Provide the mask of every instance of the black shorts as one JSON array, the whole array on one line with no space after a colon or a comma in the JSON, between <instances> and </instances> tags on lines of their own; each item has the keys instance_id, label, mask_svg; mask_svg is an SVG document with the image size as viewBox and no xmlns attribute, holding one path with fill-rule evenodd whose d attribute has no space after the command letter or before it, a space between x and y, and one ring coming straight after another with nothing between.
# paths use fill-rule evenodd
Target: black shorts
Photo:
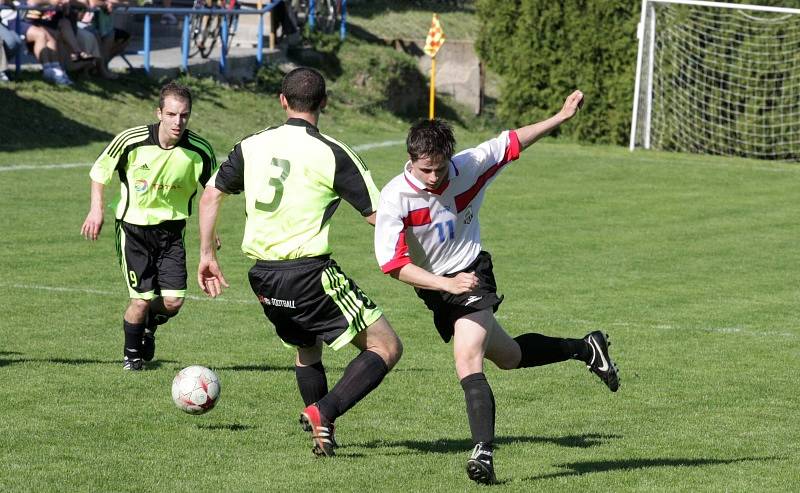
<instances>
[{"instance_id":1,"label":"black shorts","mask_svg":"<svg viewBox=\"0 0 800 493\"><path fill-rule=\"evenodd\" d=\"M157 225L149 226L136 225L117 220L115 226L118 258L129 288L129 297L148 300L158 296L185 297L187 285L186 255L184 241L185 220L167 221Z\"/></svg>"},{"instance_id":2,"label":"black shorts","mask_svg":"<svg viewBox=\"0 0 800 493\"><path fill-rule=\"evenodd\" d=\"M298 347L313 347L319 337L335 351L345 346L359 333L377 321L382 315L381 311L352 280L347 277L335 262L327 256L281 261L258 261L249 271L250 284L263 308L265 315L273 324L279 337L288 345Z\"/></svg>"},{"instance_id":3,"label":"black shorts","mask_svg":"<svg viewBox=\"0 0 800 493\"><path fill-rule=\"evenodd\" d=\"M496 312L504 297L497 295L497 289L493 271L491 256L488 252L482 251L468 267L460 271L444 275L448 277L454 277L461 272L473 272L479 278L479 284L475 289L467 293L456 295L441 291L422 289L416 289L417 294L434 314L434 323L437 330L444 341L449 342L454 333L454 322L468 314L486 309L490 307Z\"/></svg>"}]
</instances>

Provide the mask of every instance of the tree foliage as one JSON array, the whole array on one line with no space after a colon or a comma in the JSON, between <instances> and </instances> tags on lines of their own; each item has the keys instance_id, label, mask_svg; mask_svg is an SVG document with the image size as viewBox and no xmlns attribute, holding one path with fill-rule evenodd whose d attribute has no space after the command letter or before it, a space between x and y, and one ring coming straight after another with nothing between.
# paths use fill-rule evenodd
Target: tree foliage
<instances>
[{"instance_id":1,"label":"tree foliage","mask_svg":"<svg viewBox=\"0 0 800 493\"><path fill-rule=\"evenodd\" d=\"M613 144L626 144L629 137L637 47L636 31L639 15L640 3L628 0L479 0L477 6L482 26L475 46L481 58L502 77L501 98L498 108L501 117L510 125L521 125L546 118L559 109L565 97L576 88L584 92L587 101L580 117L561 129L565 134L585 142Z\"/></svg>"}]
</instances>

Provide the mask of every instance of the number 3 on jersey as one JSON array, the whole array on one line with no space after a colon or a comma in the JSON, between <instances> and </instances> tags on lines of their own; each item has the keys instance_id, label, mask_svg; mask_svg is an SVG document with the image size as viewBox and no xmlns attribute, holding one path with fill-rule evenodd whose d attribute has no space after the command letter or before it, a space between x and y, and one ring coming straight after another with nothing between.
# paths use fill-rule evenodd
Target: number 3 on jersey
<instances>
[{"instance_id":1,"label":"number 3 on jersey","mask_svg":"<svg viewBox=\"0 0 800 493\"><path fill-rule=\"evenodd\" d=\"M281 170L279 177L272 176L268 181L268 186L266 186L260 195L262 197L269 197L271 194L271 199L267 202L256 200L255 205L256 209L266 212L273 212L279 207L284 191L284 182L288 176L290 171L290 163L288 160L273 158L270 165ZM270 169L270 171L275 172Z\"/></svg>"},{"instance_id":2,"label":"number 3 on jersey","mask_svg":"<svg viewBox=\"0 0 800 493\"><path fill-rule=\"evenodd\" d=\"M452 219L442 223L434 223L434 227L435 227L438 234L440 243L444 242L448 239L453 240L455 235L454 226L454 222ZM446 233L445 228L447 231Z\"/></svg>"}]
</instances>

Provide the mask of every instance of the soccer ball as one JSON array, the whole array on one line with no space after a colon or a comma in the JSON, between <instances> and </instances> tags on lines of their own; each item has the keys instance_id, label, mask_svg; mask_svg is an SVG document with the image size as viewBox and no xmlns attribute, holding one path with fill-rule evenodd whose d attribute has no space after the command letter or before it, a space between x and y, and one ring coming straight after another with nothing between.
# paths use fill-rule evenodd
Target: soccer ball
<instances>
[{"instance_id":1,"label":"soccer ball","mask_svg":"<svg viewBox=\"0 0 800 493\"><path fill-rule=\"evenodd\" d=\"M172 397L175 404L178 408L190 414L203 414L212 409L218 400L220 392L220 382L218 376L211 370L203 366L195 365L182 369L175 377L172 384Z\"/></svg>"}]
</instances>

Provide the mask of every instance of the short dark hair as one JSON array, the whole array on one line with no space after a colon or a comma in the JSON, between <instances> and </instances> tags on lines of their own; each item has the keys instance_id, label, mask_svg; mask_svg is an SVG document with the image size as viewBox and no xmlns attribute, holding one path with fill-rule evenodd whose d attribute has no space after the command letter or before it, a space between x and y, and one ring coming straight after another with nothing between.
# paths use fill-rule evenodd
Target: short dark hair
<instances>
[{"instance_id":1,"label":"short dark hair","mask_svg":"<svg viewBox=\"0 0 800 493\"><path fill-rule=\"evenodd\" d=\"M318 110L326 96L326 85L323 76L317 71L311 68L305 67L300 67L289 72L283 79L281 88L281 92L284 96L290 108L295 111L302 112L312 112Z\"/></svg>"},{"instance_id":2,"label":"short dark hair","mask_svg":"<svg viewBox=\"0 0 800 493\"><path fill-rule=\"evenodd\" d=\"M452 127L448 123L443 120L437 119L422 120L414 124L409 130L406 141L407 151L412 161L425 157L440 156L448 161L453 156L455 148L455 140Z\"/></svg>"},{"instance_id":3,"label":"short dark hair","mask_svg":"<svg viewBox=\"0 0 800 493\"><path fill-rule=\"evenodd\" d=\"M165 100L167 96L172 96L184 100L188 103L190 112L192 107L192 94L188 87L184 86L173 81L166 84L160 90L159 108L164 109Z\"/></svg>"}]
</instances>

